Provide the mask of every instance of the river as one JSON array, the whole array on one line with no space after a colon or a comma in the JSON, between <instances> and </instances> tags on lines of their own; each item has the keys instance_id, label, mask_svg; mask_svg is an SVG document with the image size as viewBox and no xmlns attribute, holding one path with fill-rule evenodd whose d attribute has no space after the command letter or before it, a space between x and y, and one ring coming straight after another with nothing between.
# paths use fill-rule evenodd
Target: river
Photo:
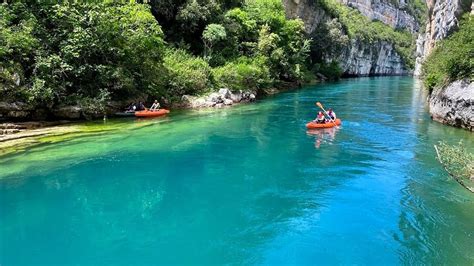
<instances>
[{"instance_id":1,"label":"river","mask_svg":"<svg viewBox=\"0 0 474 266\"><path fill-rule=\"evenodd\" d=\"M433 145L442 139L454 144L463 139L467 148L474 150L473 133L432 122L426 109L426 94L415 79L408 77L382 77L343 80L337 83L320 84L271 96L252 104L212 111L177 111L166 117L150 120L120 119L107 122L120 125L120 130L82 136L40 145L0 158L0 264L198 264L429 264L474 265L474 196L448 177L436 160ZM317 113L316 100L334 109L343 122L339 129L307 132L304 124Z\"/></svg>"}]
</instances>

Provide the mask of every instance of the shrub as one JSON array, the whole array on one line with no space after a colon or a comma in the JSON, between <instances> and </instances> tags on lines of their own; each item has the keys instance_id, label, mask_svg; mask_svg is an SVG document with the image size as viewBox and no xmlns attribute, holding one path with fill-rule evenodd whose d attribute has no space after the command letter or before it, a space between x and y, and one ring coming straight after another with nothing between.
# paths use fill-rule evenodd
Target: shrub
<instances>
[{"instance_id":1,"label":"shrub","mask_svg":"<svg viewBox=\"0 0 474 266\"><path fill-rule=\"evenodd\" d=\"M438 42L436 47L423 64L422 71L422 79L423 77L425 87L431 90L438 86L441 86L448 82L464 78L469 78L474 79L474 19L467 13L460 22L459 30L448 37L448 38Z\"/></svg>"},{"instance_id":2,"label":"shrub","mask_svg":"<svg viewBox=\"0 0 474 266\"><path fill-rule=\"evenodd\" d=\"M232 90L242 90L255 89L257 90L266 88L272 85L272 81L270 73L265 61L262 57L253 60L245 57L242 57L237 60L230 62L223 66L213 69L213 74L216 81L216 85L219 87L226 87Z\"/></svg>"},{"instance_id":3,"label":"shrub","mask_svg":"<svg viewBox=\"0 0 474 266\"><path fill-rule=\"evenodd\" d=\"M169 97L174 98L187 94L193 95L196 94L201 94L207 91L211 86L210 77L211 73L211 69L207 62L202 58L194 56L181 49L171 49L166 52L164 60L164 66L166 69L167 73L165 77L165 81L166 91L162 91L162 93Z\"/></svg>"},{"instance_id":4,"label":"shrub","mask_svg":"<svg viewBox=\"0 0 474 266\"><path fill-rule=\"evenodd\" d=\"M330 80L338 80L342 76L343 72L342 68L339 65L337 61L332 61L329 63L324 63L315 65L315 72L320 73Z\"/></svg>"}]
</instances>

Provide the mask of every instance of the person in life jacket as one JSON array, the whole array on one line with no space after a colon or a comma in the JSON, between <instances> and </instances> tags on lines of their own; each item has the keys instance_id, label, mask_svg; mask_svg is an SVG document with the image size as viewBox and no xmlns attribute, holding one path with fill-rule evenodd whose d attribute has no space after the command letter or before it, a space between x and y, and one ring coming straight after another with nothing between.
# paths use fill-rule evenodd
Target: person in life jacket
<instances>
[{"instance_id":1,"label":"person in life jacket","mask_svg":"<svg viewBox=\"0 0 474 266\"><path fill-rule=\"evenodd\" d=\"M326 120L324 114L320 111L319 111L317 116L315 120L313 121L320 124L324 124Z\"/></svg>"},{"instance_id":2,"label":"person in life jacket","mask_svg":"<svg viewBox=\"0 0 474 266\"><path fill-rule=\"evenodd\" d=\"M337 116L336 118L336 115L332 109L333 108L329 108L327 113L328 115L332 120L336 120Z\"/></svg>"},{"instance_id":3,"label":"person in life jacket","mask_svg":"<svg viewBox=\"0 0 474 266\"><path fill-rule=\"evenodd\" d=\"M158 111L160 109L160 105L158 101L156 99L150 108L150 111Z\"/></svg>"}]
</instances>

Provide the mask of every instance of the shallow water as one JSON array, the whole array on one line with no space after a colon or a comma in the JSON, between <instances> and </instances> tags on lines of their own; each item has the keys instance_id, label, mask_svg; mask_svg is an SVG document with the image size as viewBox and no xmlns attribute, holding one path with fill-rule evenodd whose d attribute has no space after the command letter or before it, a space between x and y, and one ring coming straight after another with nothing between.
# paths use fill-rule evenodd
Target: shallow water
<instances>
[{"instance_id":1,"label":"shallow water","mask_svg":"<svg viewBox=\"0 0 474 266\"><path fill-rule=\"evenodd\" d=\"M425 95L416 80L406 77L354 79L282 93L253 104L215 111L188 111L173 113L165 118L141 121L126 119L108 122L124 125L122 130L78 137L52 144L45 144L0 159L0 264L142 264L146 263L223 264L420 264L474 264L474 196L448 177L436 160L432 145L443 139L455 144L461 139L470 150L474 147L472 133L431 122L425 108ZM307 132L304 124L316 114L315 100L335 109L344 124L338 129Z\"/></svg>"}]
</instances>

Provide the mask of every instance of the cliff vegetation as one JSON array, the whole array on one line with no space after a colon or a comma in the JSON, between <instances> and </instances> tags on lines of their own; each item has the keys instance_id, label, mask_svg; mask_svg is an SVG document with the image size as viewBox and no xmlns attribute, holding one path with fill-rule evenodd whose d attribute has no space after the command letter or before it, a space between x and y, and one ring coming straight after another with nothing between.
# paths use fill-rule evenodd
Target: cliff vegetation
<instances>
[{"instance_id":1,"label":"cliff vegetation","mask_svg":"<svg viewBox=\"0 0 474 266\"><path fill-rule=\"evenodd\" d=\"M474 78L474 21L471 15L468 13L465 14L460 22L459 29L447 38L440 41L436 44L436 47L427 58L422 67L422 76L425 85L429 90L433 90L436 87L442 86L459 79L468 78L472 81Z\"/></svg>"}]
</instances>

